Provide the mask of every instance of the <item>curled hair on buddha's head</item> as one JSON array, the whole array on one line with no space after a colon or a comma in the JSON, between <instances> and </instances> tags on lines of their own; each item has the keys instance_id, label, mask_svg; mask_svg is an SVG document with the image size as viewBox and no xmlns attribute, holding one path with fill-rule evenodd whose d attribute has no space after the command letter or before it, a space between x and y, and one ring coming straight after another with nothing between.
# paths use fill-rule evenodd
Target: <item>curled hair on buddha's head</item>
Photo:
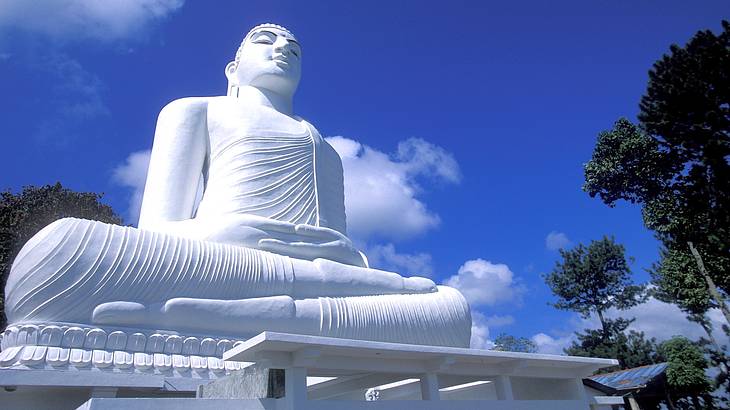
<instances>
[{"instance_id":1,"label":"curled hair on buddha's head","mask_svg":"<svg viewBox=\"0 0 730 410\"><path fill-rule=\"evenodd\" d=\"M256 32L262 29L269 28L276 29L284 32L295 38L294 34L289 30L283 26L271 23L265 23L256 26L251 29L244 37L235 55L234 62L236 63L240 62L242 50L247 40Z\"/></svg>"}]
</instances>

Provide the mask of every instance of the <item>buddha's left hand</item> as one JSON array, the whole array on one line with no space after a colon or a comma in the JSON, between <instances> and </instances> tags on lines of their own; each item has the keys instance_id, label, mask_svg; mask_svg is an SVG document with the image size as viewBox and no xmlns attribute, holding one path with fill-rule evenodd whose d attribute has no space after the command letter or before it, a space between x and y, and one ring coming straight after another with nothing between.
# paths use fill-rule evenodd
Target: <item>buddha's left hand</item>
<instances>
[{"instance_id":1,"label":"buddha's left hand","mask_svg":"<svg viewBox=\"0 0 730 410\"><path fill-rule=\"evenodd\" d=\"M368 267L367 260L362 253L355 249L350 239L338 231L329 228L303 224L296 224L293 232L307 241L288 242L278 239L266 238L258 241L258 249L286 255L296 258L311 260L319 258L323 258L350 265Z\"/></svg>"}]
</instances>

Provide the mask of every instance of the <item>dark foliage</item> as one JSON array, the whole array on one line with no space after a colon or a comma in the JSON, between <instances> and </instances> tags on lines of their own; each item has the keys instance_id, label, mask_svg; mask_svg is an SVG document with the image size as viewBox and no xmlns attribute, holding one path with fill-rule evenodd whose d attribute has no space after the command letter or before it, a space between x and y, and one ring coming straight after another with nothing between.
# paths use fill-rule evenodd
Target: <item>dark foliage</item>
<instances>
[{"instance_id":1,"label":"dark foliage","mask_svg":"<svg viewBox=\"0 0 730 410\"><path fill-rule=\"evenodd\" d=\"M655 339L646 339L644 333L631 330L627 332L627 328L634 320L620 319L605 319L605 328L596 330L586 328L583 333L576 332L577 340L569 347L564 350L566 354L577 356L609 358L614 358L618 360L620 369L630 368L657 363ZM603 369L602 372L610 371L616 369Z\"/></svg>"},{"instance_id":2,"label":"dark foliage","mask_svg":"<svg viewBox=\"0 0 730 410\"><path fill-rule=\"evenodd\" d=\"M581 244L572 249L560 249L562 261L557 262L553 271L544 277L547 284L559 299L552 305L559 309L575 311L587 318L592 313L596 313L601 321L604 322L603 314L609 309L614 308L621 310L627 309L644 301L642 286L633 285L631 281L631 273L624 252L623 246L615 243L613 238L605 237L600 240L592 241L587 247Z\"/></svg>"},{"instance_id":3,"label":"dark foliage","mask_svg":"<svg viewBox=\"0 0 730 410\"><path fill-rule=\"evenodd\" d=\"M506 351L528 353L535 353L537 350L537 345L532 340L522 337L517 337L503 333L502 332L494 341L495 347L491 350L502 351Z\"/></svg>"},{"instance_id":4,"label":"dark foliage","mask_svg":"<svg viewBox=\"0 0 730 410\"><path fill-rule=\"evenodd\" d=\"M619 199L640 204L645 225L654 232L664 247L661 260L651 268L654 295L661 300L677 304L691 319L703 325L711 340L706 350L722 372L716 382L728 385L726 350L715 341L707 311L711 308L719 308L730 322L730 309L725 302L730 288L730 164L730 23L722 21L722 32L716 34L709 30L698 31L685 46L672 45L668 53L656 62L650 71L646 94L641 98L638 126L625 119L619 119L611 130L600 133L592 158L585 166L585 191L612 207Z\"/></svg>"},{"instance_id":5,"label":"dark foliage","mask_svg":"<svg viewBox=\"0 0 730 410\"><path fill-rule=\"evenodd\" d=\"M670 397L676 401L675 405L680 408L713 408L713 399L708 395L712 390L712 385L705 372L708 367L708 362L704 357L702 349L696 344L682 336L676 336L658 345L658 353L660 358L668 363L668 367L666 371L666 380Z\"/></svg>"}]
</instances>

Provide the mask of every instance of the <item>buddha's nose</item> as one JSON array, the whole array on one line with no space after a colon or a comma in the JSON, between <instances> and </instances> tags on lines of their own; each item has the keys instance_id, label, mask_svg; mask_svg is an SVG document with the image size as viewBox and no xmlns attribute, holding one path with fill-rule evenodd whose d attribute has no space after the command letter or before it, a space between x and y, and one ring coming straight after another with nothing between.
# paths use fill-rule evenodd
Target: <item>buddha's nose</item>
<instances>
[{"instance_id":1,"label":"buddha's nose","mask_svg":"<svg viewBox=\"0 0 730 410\"><path fill-rule=\"evenodd\" d=\"M291 44L287 39L280 37L275 41L274 46L274 50L283 54L287 54L287 55L291 53Z\"/></svg>"}]
</instances>

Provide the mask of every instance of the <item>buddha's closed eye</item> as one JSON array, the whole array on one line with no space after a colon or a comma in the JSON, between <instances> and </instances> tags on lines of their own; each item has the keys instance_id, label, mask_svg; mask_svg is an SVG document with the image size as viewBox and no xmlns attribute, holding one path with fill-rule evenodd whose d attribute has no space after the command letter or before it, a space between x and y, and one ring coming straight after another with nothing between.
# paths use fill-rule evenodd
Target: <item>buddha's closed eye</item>
<instances>
[{"instance_id":1,"label":"buddha's closed eye","mask_svg":"<svg viewBox=\"0 0 730 410\"><path fill-rule=\"evenodd\" d=\"M258 44L273 44L274 40L271 36L265 33L261 33L261 34L256 35L252 40L253 43Z\"/></svg>"}]
</instances>

